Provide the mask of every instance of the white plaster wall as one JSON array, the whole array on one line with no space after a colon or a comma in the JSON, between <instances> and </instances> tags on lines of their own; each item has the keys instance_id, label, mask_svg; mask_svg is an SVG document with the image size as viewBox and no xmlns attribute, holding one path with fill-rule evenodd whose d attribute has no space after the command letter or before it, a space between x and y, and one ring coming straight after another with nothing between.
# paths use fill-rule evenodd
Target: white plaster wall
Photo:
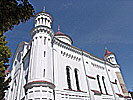
<instances>
[{"instance_id":1,"label":"white plaster wall","mask_svg":"<svg viewBox=\"0 0 133 100\"><path fill-rule=\"evenodd\" d=\"M40 33L35 34L32 41L31 57L32 57L30 61L31 61L30 64L30 77L29 81L36 80L36 79L39 80L37 79L44 80L50 82L52 82L53 78L53 72L52 57L51 39L51 38L47 32L46 33L42 32L38 32ZM44 70L45 68L45 72L44 74ZM45 55L44 53L45 51Z\"/></svg>"},{"instance_id":2,"label":"white plaster wall","mask_svg":"<svg viewBox=\"0 0 133 100\"><path fill-rule=\"evenodd\" d=\"M81 60L80 61L76 61L76 59L72 58L72 59L69 57L65 55L63 57L63 54L61 54L61 51L66 52L67 55L67 53L77 57L79 58L83 57L82 56L76 53L70 51L63 48L57 47L57 45L54 49L54 58L55 56L54 62L55 62L54 64L55 70L54 74L55 72L55 81L56 89L62 89L60 90L68 89L67 82L66 70L66 66L69 66L71 69L71 73L70 71L71 78L72 88L73 90L77 90L76 84L75 77L74 69L77 68L79 71L79 83L81 91L87 91L87 87L85 75L83 64ZM63 81L63 85L62 83Z\"/></svg>"},{"instance_id":3,"label":"white plaster wall","mask_svg":"<svg viewBox=\"0 0 133 100\"><path fill-rule=\"evenodd\" d=\"M54 50L53 48L54 54L54 83L56 87L55 90L55 98L58 100L67 100L65 99L71 100L75 100L73 99L80 100L84 100L86 97L86 100L90 99L89 98L89 96L87 84L84 70L83 63L81 59L82 57L81 55L66 49L58 46L59 45L54 45ZM67 79L66 70L66 66L68 66L72 69L70 70L70 74L72 90L73 91L65 90L68 89ZM80 90L84 92L81 92L77 91L76 81L75 76L74 70L76 67L79 71L79 75L78 75ZM73 58L69 57L70 53L72 56L73 54ZM79 60L76 60L77 57L80 58L80 62ZM64 52L66 53L64 56ZM76 57L76 58L74 58L74 55ZM76 91L78 92L73 92ZM70 95L69 93L70 91Z\"/></svg>"},{"instance_id":4,"label":"white plaster wall","mask_svg":"<svg viewBox=\"0 0 133 100\"><path fill-rule=\"evenodd\" d=\"M87 70L89 66L91 70L89 70L87 74L96 78L95 80L91 79L89 79L90 81L90 85L91 87L89 88L96 89L97 91L97 88L100 92L98 83L97 79L97 75L101 76L99 77L102 90L103 93L106 94L103 83L102 78L103 75L105 79L104 81L105 81L106 88L108 93L111 94L112 94L112 92L110 84L106 70L105 65L104 64L94 60L90 59L86 59L88 62L88 67L86 67ZM91 63L98 65L104 68L105 69L102 69L92 65Z\"/></svg>"}]
</instances>

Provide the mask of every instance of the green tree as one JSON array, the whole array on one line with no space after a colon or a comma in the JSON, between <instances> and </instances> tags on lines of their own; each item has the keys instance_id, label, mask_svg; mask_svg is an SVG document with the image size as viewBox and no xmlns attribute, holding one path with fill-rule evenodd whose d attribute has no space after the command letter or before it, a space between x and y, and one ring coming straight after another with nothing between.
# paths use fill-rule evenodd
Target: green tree
<instances>
[{"instance_id":1,"label":"green tree","mask_svg":"<svg viewBox=\"0 0 133 100\"><path fill-rule=\"evenodd\" d=\"M3 34L6 32L13 29L15 25L17 25L21 23L25 23L27 21L32 17L33 17L34 12L34 8L33 7L29 2L28 0L0 0L0 100L2 100L5 94L4 92L8 87L9 81L10 83L10 77L9 79L5 81L6 73L5 75L5 70L10 66L9 63L9 59L11 56L11 52L8 46L7 45L8 41L5 40L6 38L7 37Z\"/></svg>"},{"instance_id":2,"label":"green tree","mask_svg":"<svg viewBox=\"0 0 133 100\"><path fill-rule=\"evenodd\" d=\"M9 79L5 81L5 76L6 78L5 71L7 69L9 65L9 59L11 56L11 52L9 48L6 44L7 44L7 41L5 41L6 36L2 34L0 34L0 100L2 100L2 98L3 98L5 93L3 92L7 89L8 85L9 81L10 83L10 77Z\"/></svg>"}]
</instances>

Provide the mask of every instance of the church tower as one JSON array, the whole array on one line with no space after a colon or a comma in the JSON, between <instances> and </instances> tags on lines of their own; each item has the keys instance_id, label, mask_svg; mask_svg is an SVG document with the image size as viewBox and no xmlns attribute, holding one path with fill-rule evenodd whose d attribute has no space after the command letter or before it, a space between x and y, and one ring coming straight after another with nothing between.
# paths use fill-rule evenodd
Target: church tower
<instances>
[{"instance_id":1,"label":"church tower","mask_svg":"<svg viewBox=\"0 0 133 100\"><path fill-rule=\"evenodd\" d=\"M37 99L45 100L46 98L50 100L53 100L53 90L55 87L53 83L53 70L52 53L52 46L51 44L52 38L54 35L54 33L52 29L51 30L51 26L53 22L53 18L49 13L45 12L45 6L42 12L37 13L34 17L34 21L35 27L31 30L31 34L30 32L32 38L31 47L30 59L29 68L28 81L26 85L25 86L25 90L27 97L26 95L26 100L39 100Z\"/></svg>"},{"instance_id":2,"label":"church tower","mask_svg":"<svg viewBox=\"0 0 133 100\"><path fill-rule=\"evenodd\" d=\"M45 12L45 6L43 11L38 13L34 16L34 28L30 31L31 39L29 42L21 42L18 46L13 57L12 62L12 69L8 78L11 77L11 81L9 85L9 89L6 92L5 100L108 100L123 100L126 98L125 100L129 100L130 96L129 96L124 82L120 71L120 67L116 60L115 54L106 49L105 55L104 56L104 60L88 52L76 47L72 45L73 42L70 36L60 31L59 24L58 27L58 32L54 33L52 29L53 17L49 13Z\"/></svg>"},{"instance_id":3,"label":"church tower","mask_svg":"<svg viewBox=\"0 0 133 100\"><path fill-rule=\"evenodd\" d=\"M114 65L117 65L117 60L116 62L115 54L111 52L108 50L107 49L108 48L105 48L106 50L104 56L104 60L105 60L110 63Z\"/></svg>"},{"instance_id":4,"label":"church tower","mask_svg":"<svg viewBox=\"0 0 133 100\"><path fill-rule=\"evenodd\" d=\"M104 56L104 60L110 63L116 67L114 67L115 69L115 73L117 77L120 84L120 86L124 95L125 99L127 97L129 97L129 95L127 91L127 89L125 85L125 83L123 79L122 75L120 71L120 66L117 62L115 56L115 54L111 52L106 48L105 47L106 50Z\"/></svg>"}]
</instances>

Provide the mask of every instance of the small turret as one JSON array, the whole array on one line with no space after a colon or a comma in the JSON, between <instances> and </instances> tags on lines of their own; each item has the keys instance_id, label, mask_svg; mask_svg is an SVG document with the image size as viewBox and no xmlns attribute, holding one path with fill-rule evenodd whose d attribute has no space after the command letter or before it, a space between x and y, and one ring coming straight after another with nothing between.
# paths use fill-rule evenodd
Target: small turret
<instances>
[{"instance_id":1,"label":"small turret","mask_svg":"<svg viewBox=\"0 0 133 100\"><path fill-rule=\"evenodd\" d=\"M106 60L106 61L111 63L112 64L116 65L117 63L115 56L116 55L108 50L107 49L108 48L105 48L106 50L104 56L104 58L102 59Z\"/></svg>"},{"instance_id":2,"label":"small turret","mask_svg":"<svg viewBox=\"0 0 133 100\"><path fill-rule=\"evenodd\" d=\"M45 12L45 5L43 11L36 14L34 18L35 27L43 25L41 26L48 26L46 27L51 28L51 26L53 22L53 18L49 13Z\"/></svg>"}]
</instances>

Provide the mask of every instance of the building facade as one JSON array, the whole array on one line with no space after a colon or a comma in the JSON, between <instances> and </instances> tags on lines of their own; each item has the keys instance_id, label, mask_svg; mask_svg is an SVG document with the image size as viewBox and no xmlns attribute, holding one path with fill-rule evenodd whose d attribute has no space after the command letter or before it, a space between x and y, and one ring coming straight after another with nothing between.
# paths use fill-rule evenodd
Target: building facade
<instances>
[{"instance_id":1,"label":"building facade","mask_svg":"<svg viewBox=\"0 0 133 100\"><path fill-rule=\"evenodd\" d=\"M32 39L28 42L21 42L18 46L14 55L12 62L13 63L11 72L7 74L10 75L12 80L9 85L10 87L6 93L5 99L8 100L130 100L130 97L128 93L120 71L120 67L116 61L115 54L106 49L105 56L104 54L104 59L99 58L85 51L80 49L73 46L71 37L63 33L58 28L58 32L54 33L54 32L51 28L53 21L53 17L48 13L47 13L44 8L43 12L37 13L34 18L35 27L31 31L31 35Z\"/></svg>"}]
</instances>

